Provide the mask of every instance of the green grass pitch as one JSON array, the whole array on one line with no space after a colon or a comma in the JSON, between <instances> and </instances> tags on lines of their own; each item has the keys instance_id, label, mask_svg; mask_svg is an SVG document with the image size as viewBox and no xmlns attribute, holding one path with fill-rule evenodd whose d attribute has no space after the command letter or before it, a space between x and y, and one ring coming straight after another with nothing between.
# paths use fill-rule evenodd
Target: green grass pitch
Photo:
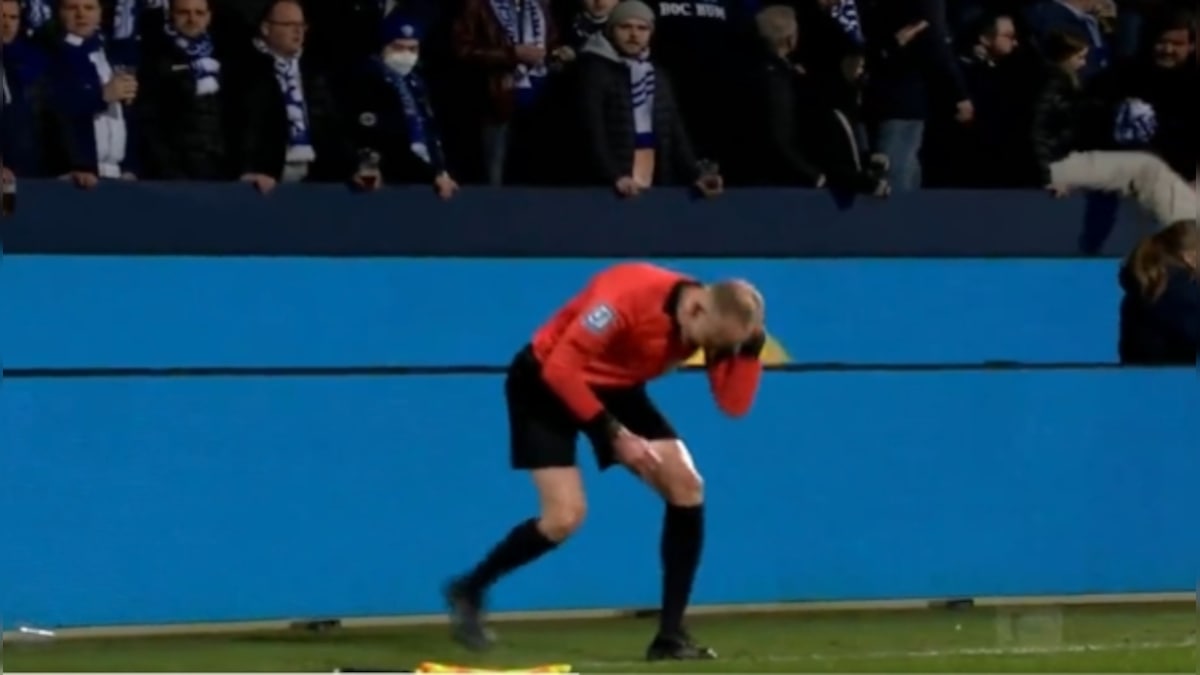
<instances>
[{"instance_id":1,"label":"green grass pitch","mask_svg":"<svg viewBox=\"0 0 1200 675\"><path fill-rule=\"evenodd\" d=\"M792 672L970 672L1105 673L1128 672L1197 672L1197 608L1187 604L1177 605L852 612L825 612L694 617L689 624L697 638L716 647L722 658L717 662L647 664L639 659L655 625L652 619L620 619L542 622L500 622L495 625L501 641L488 655L471 655L450 644L445 626L337 629L326 633L283 631L185 636L5 642L3 668L8 672L284 671L329 672L338 667L409 669L426 660L485 668L526 667L547 663L570 663L576 672Z\"/></svg>"}]
</instances>

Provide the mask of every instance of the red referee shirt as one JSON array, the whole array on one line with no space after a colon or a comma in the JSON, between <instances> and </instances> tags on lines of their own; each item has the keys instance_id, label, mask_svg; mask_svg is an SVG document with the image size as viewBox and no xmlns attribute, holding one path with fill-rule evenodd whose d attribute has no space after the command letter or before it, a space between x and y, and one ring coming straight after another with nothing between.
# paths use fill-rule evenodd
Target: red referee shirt
<instances>
[{"instance_id":1,"label":"red referee shirt","mask_svg":"<svg viewBox=\"0 0 1200 675\"><path fill-rule=\"evenodd\" d=\"M537 330L532 341L533 351L542 368L542 377L582 422L594 421L605 410L590 385L621 387L640 385L677 367L694 353L697 347L683 342L675 311L683 288L700 283L685 275L646 263L624 263L608 268L592 278L586 287ZM763 369L759 358L739 355L715 360L705 359L711 389L720 410L732 416L740 416L750 410Z\"/></svg>"}]
</instances>

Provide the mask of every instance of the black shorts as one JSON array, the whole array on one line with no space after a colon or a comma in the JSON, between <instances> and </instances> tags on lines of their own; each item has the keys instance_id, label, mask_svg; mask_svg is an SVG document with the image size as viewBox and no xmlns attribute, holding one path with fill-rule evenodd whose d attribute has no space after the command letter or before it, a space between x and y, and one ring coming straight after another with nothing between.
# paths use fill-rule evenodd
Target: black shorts
<instances>
[{"instance_id":1,"label":"black shorts","mask_svg":"<svg viewBox=\"0 0 1200 675\"><path fill-rule=\"evenodd\" d=\"M514 359L507 373L505 388L510 430L511 466L516 469L527 470L543 468L576 466L576 440L582 429L579 421L541 377L540 366L528 345ZM621 388L592 388L611 415L631 431L648 440L667 440L679 438L676 431L652 402L644 386ZM603 471L617 462L614 450L610 444L592 442L598 467Z\"/></svg>"}]
</instances>

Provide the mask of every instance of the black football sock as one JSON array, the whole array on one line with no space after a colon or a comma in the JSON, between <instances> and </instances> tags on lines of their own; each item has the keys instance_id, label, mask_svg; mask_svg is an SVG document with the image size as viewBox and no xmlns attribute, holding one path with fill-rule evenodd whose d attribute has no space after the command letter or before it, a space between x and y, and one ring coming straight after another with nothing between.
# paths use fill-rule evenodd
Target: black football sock
<instances>
[{"instance_id":1,"label":"black football sock","mask_svg":"<svg viewBox=\"0 0 1200 675\"><path fill-rule=\"evenodd\" d=\"M661 542L661 551L663 570L662 609L659 634L666 638L681 635L683 617L689 602L695 575L699 565L703 545L704 527L704 505L688 506L679 506L667 504Z\"/></svg>"},{"instance_id":2,"label":"black football sock","mask_svg":"<svg viewBox=\"0 0 1200 675\"><path fill-rule=\"evenodd\" d=\"M535 560L556 547L557 543L547 538L537 527L538 518L531 518L513 528L487 555L464 580L467 589L473 592L482 593L504 575Z\"/></svg>"}]
</instances>

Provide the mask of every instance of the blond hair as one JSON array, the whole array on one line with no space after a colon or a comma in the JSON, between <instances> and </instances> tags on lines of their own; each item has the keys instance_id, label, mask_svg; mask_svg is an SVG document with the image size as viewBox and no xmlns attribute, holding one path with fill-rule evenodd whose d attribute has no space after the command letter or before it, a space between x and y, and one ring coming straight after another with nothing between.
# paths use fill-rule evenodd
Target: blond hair
<instances>
[{"instance_id":1,"label":"blond hair","mask_svg":"<svg viewBox=\"0 0 1200 675\"><path fill-rule=\"evenodd\" d=\"M765 302L760 292L747 282L739 280L727 280L714 283L709 286L710 295L714 310L720 315L732 318L744 325L748 325L762 321L765 314Z\"/></svg>"},{"instance_id":2,"label":"blond hair","mask_svg":"<svg viewBox=\"0 0 1200 675\"><path fill-rule=\"evenodd\" d=\"M755 18L756 27L761 38L772 48L776 48L782 45L784 41L797 35L798 31L798 23L795 11L792 7L781 5L771 5L758 12Z\"/></svg>"}]
</instances>

